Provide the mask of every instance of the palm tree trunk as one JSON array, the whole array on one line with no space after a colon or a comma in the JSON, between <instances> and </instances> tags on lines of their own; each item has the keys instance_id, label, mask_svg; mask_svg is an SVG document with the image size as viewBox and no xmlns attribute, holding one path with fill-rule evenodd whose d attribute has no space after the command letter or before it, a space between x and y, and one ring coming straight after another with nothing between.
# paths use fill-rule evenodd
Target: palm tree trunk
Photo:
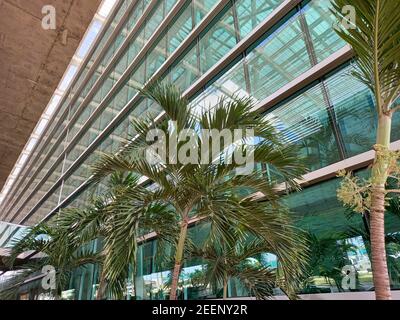
<instances>
[{"instance_id":1,"label":"palm tree trunk","mask_svg":"<svg viewBox=\"0 0 400 320\"><path fill-rule=\"evenodd\" d=\"M138 218L135 224L135 229L136 231L134 237L135 244L134 253L133 265L132 272L132 293L135 298L136 301L137 299L137 292L136 283L137 265L137 260L138 244L136 241L136 234L139 234L139 220Z\"/></svg>"},{"instance_id":2,"label":"palm tree trunk","mask_svg":"<svg viewBox=\"0 0 400 320\"><path fill-rule=\"evenodd\" d=\"M226 300L228 295L228 280L226 276L224 277L223 288L223 300Z\"/></svg>"},{"instance_id":3,"label":"palm tree trunk","mask_svg":"<svg viewBox=\"0 0 400 320\"><path fill-rule=\"evenodd\" d=\"M377 138L377 143L374 147L376 151L375 158L372 169L372 187L371 204L370 227L371 249L371 258L376 299L379 300L391 300L390 282L388 272L386 256L385 241L384 219L385 207L385 187L388 175L388 168L389 164L386 156L380 152L389 149L391 126L391 116L383 114L379 116Z\"/></svg>"},{"instance_id":4,"label":"palm tree trunk","mask_svg":"<svg viewBox=\"0 0 400 320\"><path fill-rule=\"evenodd\" d=\"M104 272L103 271L101 267L100 272L100 277L98 291L97 290L96 300L103 300L103 299L105 296L106 281Z\"/></svg>"},{"instance_id":5,"label":"palm tree trunk","mask_svg":"<svg viewBox=\"0 0 400 320\"><path fill-rule=\"evenodd\" d=\"M136 284L136 277L137 271L136 262L135 260L132 272L132 294L135 298L135 300L137 299ZM135 250L136 252L136 249Z\"/></svg>"},{"instance_id":6,"label":"palm tree trunk","mask_svg":"<svg viewBox=\"0 0 400 320\"><path fill-rule=\"evenodd\" d=\"M170 296L170 300L177 300L177 290L179 278L180 273L182 264L183 256L184 249L187 235L188 221L188 217L186 216L182 221L180 232L175 258L175 263L172 275L172 279Z\"/></svg>"}]
</instances>

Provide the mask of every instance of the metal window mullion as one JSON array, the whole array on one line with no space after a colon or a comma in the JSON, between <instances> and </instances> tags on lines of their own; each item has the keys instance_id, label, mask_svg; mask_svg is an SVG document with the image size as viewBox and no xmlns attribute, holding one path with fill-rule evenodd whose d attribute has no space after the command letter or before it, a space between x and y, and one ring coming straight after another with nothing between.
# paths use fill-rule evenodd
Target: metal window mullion
<instances>
[{"instance_id":1,"label":"metal window mullion","mask_svg":"<svg viewBox=\"0 0 400 320\"><path fill-rule=\"evenodd\" d=\"M236 38L237 43L239 43L241 39L240 28L237 9L237 0L233 0L232 8L233 12L234 23ZM247 91L249 95L251 92L250 75L248 67L246 60L246 52L242 52L243 64L243 68L246 91ZM253 5L253 1L252 1L252 7Z\"/></svg>"},{"instance_id":2,"label":"metal window mullion","mask_svg":"<svg viewBox=\"0 0 400 320\"><path fill-rule=\"evenodd\" d=\"M321 81L321 89L328 117L328 120L331 127L339 154L340 159L342 160L346 158L346 151L344 142L342 134L337 122L336 115L332 105L328 89L324 81ZM311 65L314 66L318 64L318 59L315 50L314 44L312 40L309 28L305 17L304 10L301 10L299 14L300 26L303 35Z\"/></svg>"},{"instance_id":3,"label":"metal window mullion","mask_svg":"<svg viewBox=\"0 0 400 320\"><path fill-rule=\"evenodd\" d=\"M200 39L198 35L195 40L196 61L197 74L196 76L200 75L201 73L201 67L200 48ZM192 29L193 31L196 25L196 21L195 10L194 2L193 0L192 11Z\"/></svg>"},{"instance_id":4,"label":"metal window mullion","mask_svg":"<svg viewBox=\"0 0 400 320\"><path fill-rule=\"evenodd\" d=\"M62 194L64 186L64 180L63 180L60 187L60 192L58 198L58 204L60 204L62 198ZM63 159L63 163L61 169L61 176L63 175L65 168L67 158L66 157L66 152ZM69 136L70 131L68 128L65 138L64 150L65 152L66 145L68 140L68 136Z\"/></svg>"},{"instance_id":5,"label":"metal window mullion","mask_svg":"<svg viewBox=\"0 0 400 320\"><path fill-rule=\"evenodd\" d=\"M235 33L236 43L239 43L241 39L240 32L240 30L238 18L236 5L237 1L235 0L231 0L232 13L234 24Z\"/></svg>"},{"instance_id":6,"label":"metal window mullion","mask_svg":"<svg viewBox=\"0 0 400 320\"><path fill-rule=\"evenodd\" d=\"M332 128L333 134L334 135L339 154L341 160L346 159L347 155L346 149L343 136L340 127L339 127L335 111L332 103L331 100L328 88L324 80L321 83L321 87L323 95L323 97L328 115L329 122Z\"/></svg>"}]
</instances>

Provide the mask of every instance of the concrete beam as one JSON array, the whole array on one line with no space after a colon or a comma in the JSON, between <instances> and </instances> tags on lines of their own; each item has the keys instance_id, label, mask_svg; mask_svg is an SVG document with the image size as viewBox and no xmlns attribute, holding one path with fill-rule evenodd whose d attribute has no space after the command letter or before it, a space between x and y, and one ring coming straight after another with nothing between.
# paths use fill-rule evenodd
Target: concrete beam
<instances>
[{"instance_id":1,"label":"concrete beam","mask_svg":"<svg viewBox=\"0 0 400 320\"><path fill-rule=\"evenodd\" d=\"M1 189L20 154L30 135L63 75L99 5L101 0L80 1L76 0L0 0L0 142L0 189ZM43 16L41 12L43 5L52 4L56 10L56 30L45 30L40 26ZM66 29L67 34L66 45L62 38Z\"/></svg>"}]
</instances>

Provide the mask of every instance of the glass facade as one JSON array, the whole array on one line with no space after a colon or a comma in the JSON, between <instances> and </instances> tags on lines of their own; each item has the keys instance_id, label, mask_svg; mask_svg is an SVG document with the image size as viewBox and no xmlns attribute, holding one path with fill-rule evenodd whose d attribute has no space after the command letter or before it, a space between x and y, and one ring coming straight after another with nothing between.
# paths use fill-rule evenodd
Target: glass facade
<instances>
[{"instance_id":1,"label":"glass facade","mask_svg":"<svg viewBox=\"0 0 400 320\"><path fill-rule=\"evenodd\" d=\"M306 233L310 243L310 256L311 260L308 271L309 277L304 282L301 294L345 292L341 285L342 276L341 271L344 266L351 265L356 269L356 287L351 291L369 291L373 288L369 246L369 242L362 215L350 212L337 200L336 191L339 185L339 179L332 179L307 188L300 192L283 196L283 201L290 208L295 225ZM127 299L136 294L136 298L140 300L161 299L168 299L168 285L171 274L170 270L159 268L155 260L158 256L168 255L168 252L157 252L156 238L143 244L139 247L138 260L138 270L135 280L136 292L131 285L132 280L128 280L126 295ZM206 289L196 280L200 279L206 267L202 261L185 261L179 284L180 299L209 299L222 297L222 291ZM399 240L400 218L395 212L388 211L386 228L392 239L387 241L388 252L399 254L400 246ZM75 283L71 283L69 290L81 295L83 285L85 291L92 290L91 297L95 294L97 279L89 281L85 278L88 269L84 268L76 272ZM393 256L388 258L392 289L400 289L400 261ZM208 228L208 223L201 223L190 228L189 238L200 247L206 237ZM233 278L229 284L229 297L247 296L248 292ZM255 258L265 266L276 267L276 260L273 255L266 253ZM363 175L365 170L357 173Z\"/></svg>"},{"instance_id":2,"label":"glass facade","mask_svg":"<svg viewBox=\"0 0 400 320\"><path fill-rule=\"evenodd\" d=\"M260 104L307 73L313 72L313 68L345 47L345 43L335 34L329 1L319 0L303 1L294 7L282 8L283 0L232 0L221 6L217 0L157 0L121 0L121 4L91 57L71 86L55 117L22 171L14 189L2 204L0 220L32 226L64 206L82 207L94 192L100 193L105 186L99 185L95 190L82 188L90 175L90 167L102 152L116 152L132 134L131 119L157 115L160 111L159 106L138 97L136 88L156 79L174 83L184 92L198 87L189 97L193 108L202 108L215 105L219 97L247 96ZM349 61L326 74L320 74L317 79L264 111L271 122L284 136L287 143L299 145L310 170L314 171L369 150L374 143L376 122L373 97L369 89L349 75L355 66ZM337 282L337 270L350 263L356 266L358 274L357 290L368 290L372 287L368 244L361 215L348 215L336 198L336 179L318 183L303 190L283 197L290 208L297 225L308 233L312 241L313 267L309 270L315 281L303 284L305 293L342 291ZM156 254L156 239L142 245L139 251L139 272L134 282L128 279L127 298L135 294L138 299L165 298L169 271L157 269L154 259ZM65 295L65 299L94 299L97 287L98 269L95 265L75 271ZM197 282L204 268L201 261L187 262L182 273L180 297L186 299L219 297L221 292L203 291ZM256 39L249 42L254 32L268 24L270 17L278 10L284 10L285 16ZM191 228L191 235L199 244L207 232L207 224L201 224ZM229 284L229 296L244 296L248 293L233 280ZM388 231L395 234L400 231L400 221L394 216L388 220ZM394 117L392 141L399 140L400 116ZM277 265L273 256L266 254L256 258L261 262L273 266ZM394 288L399 285L399 274L393 271L391 278ZM326 253L333 250L337 255L336 261L330 261ZM235 54L222 69L217 69L234 50ZM211 78L209 72L218 70ZM395 260L393 270L398 270ZM198 81L205 85L197 86Z\"/></svg>"}]
</instances>

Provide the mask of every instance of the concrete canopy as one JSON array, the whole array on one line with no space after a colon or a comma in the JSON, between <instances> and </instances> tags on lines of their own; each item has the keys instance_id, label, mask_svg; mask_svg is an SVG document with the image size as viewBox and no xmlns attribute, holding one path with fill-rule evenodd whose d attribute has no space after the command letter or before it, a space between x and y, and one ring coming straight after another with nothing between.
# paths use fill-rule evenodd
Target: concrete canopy
<instances>
[{"instance_id":1,"label":"concrete canopy","mask_svg":"<svg viewBox=\"0 0 400 320\"><path fill-rule=\"evenodd\" d=\"M102 0L0 0L0 191L8 176L64 73L99 5ZM56 30L43 30L42 25L42 7L50 4L56 8Z\"/></svg>"}]
</instances>

